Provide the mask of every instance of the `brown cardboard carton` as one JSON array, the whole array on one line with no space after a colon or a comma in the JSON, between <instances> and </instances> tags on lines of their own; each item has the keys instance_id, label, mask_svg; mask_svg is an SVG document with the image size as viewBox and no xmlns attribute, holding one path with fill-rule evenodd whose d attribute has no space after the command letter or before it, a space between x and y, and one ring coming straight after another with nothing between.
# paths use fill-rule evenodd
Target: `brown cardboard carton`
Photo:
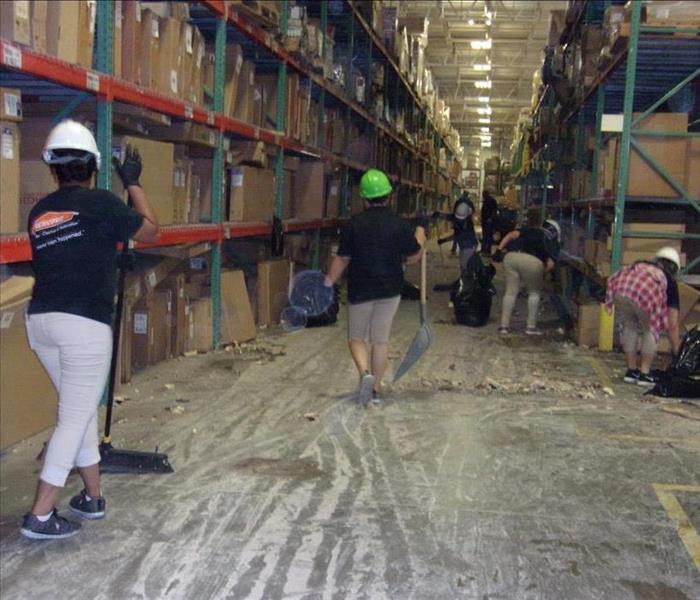
<instances>
[{"instance_id":1,"label":"brown cardboard carton","mask_svg":"<svg viewBox=\"0 0 700 600\"><path fill-rule=\"evenodd\" d=\"M226 67L224 97L224 114L231 117L235 116L237 98L239 91L239 84L244 63L243 54L241 46L237 44L234 44L226 47ZM208 82L213 91L214 81Z\"/></svg>"},{"instance_id":2,"label":"brown cardboard carton","mask_svg":"<svg viewBox=\"0 0 700 600\"><path fill-rule=\"evenodd\" d=\"M625 250L622 254L622 264L627 265L632 264L639 261L648 261L652 259L654 255L644 251ZM687 261L687 257L685 253L679 253L680 258L681 262L681 266L684 267Z\"/></svg>"},{"instance_id":3,"label":"brown cardboard carton","mask_svg":"<svg viewBox=\"0 0 700 600\"><path fill-rule=\"evenodd\" d=\"M136 0L123 0L122 9L122 33L121 58L122 78L140 86L142 81L141 30L141 10L140 3Z\"/></svg>"},{"instance_id":4,"label":"brown cardboard carton","mask_svg":"<svg viewBox=\"0 0 700 600\"><path fill-rule=\"evenodd\" d=\"M254 113L255 71L255 66L253 62L249 61L244 61L241 69L237 88L235 109L233 117L248 123L254 123Z\"/></svg>"},{"instance_id":5,"label":"brown cardboard carton","mask_svg":"<svg viewBox=\"0 0 700 600\"><path fill-rule=\"evenodd\" d=\"M341 181L339 177L336 176L329 179L327 189L325 208L325 216L329 218L334 218L339 216L340 212L340 204L341 198L340 194L341 188Z\"/></svg>"},{"instance_id":6,"label":"brown cardboard carton","mask_svg":"<svg viewBox=\"0 0 700 600\"><path fill-rule=\"evenodd\" d=\"M0 36L10 41L16 42L20 44L31 45L30 6L29 0L3 0L0 4Z\"/></svg>"},{"instance_id":7,"label":"brown cardboard carton","mask_svg":"<svg viewBox=\"0 0 700 600\"><path fill-rule=\"evenodd\" d=\"M141 58L141 85L155 90L158 86L160 63L160 19L151 9L144 9L141 14L140 46Z\"/></svg>"},{"instance_id":8,"label":"brown cardboard carton","mask_svg":"<svg viewBox=\"0 0 700 600\"><path fill-rule=\"evenodd\" d=\"M14 275L0 283L0 306L7 306L15 303L19 301L28 299L31 295L34 284L34 277L30 276L18 276Z\"/></svg>"},{"instance_id":9,"label":"brown cardboard carton","mask_svg":"<svg viewBox=\"0 0 700 600\"><path fill-rule=\"evenodd\" d=\"M296 185L294 192L293 217L299 219L318 219L323 217L324 209L324 163L319 161L305 161L301 163L297 172Z\"/></svg>"},{"instance_id":10,"label":"brown cardboard carton","mask_svg":"<svg viewBox=\"0 0 700 600\"><path fill-rule=\"evenodd\" d=\"M596 303L594 304L579 305L578 310L578 316L576 326L576 341L579 346L593 347L598 345L598 337L600 313L600 305Z\"/></svg>"},{"instance_id":11,"label":"brown cardboard carton","mask_svg":"<svg viewBox=\"0 0 700 600\"><path fill-rule=\"evenodd\" d=\"M221 342L225 344L233 342L244 342L255 338L256 334L255 323L243 274L241 270L222 270L221 275Z\"/></svg>"},{"instance_id":12,"label":"brown cardboard carton","mask_svg":"<svg viewBox=\"0 0 700 600\"><path fill-rule=\"evenodd\" d=\"M52 426L55 422L57 394L45 370L28 344L24 322L24 315L28 302L28 296L10 304L0 306L0 448L5 448L17 442Z\"/></svg>"},{"instance_id":13,"label":"brown cardboard carton","mask_svg":"<svg viewBox=\"0 0 700 600\"><path fill-rule=\"evenodd\" d=\"M213 163L211 159L204 158L192 159L192 175L197 178L198 194L197 208L199 221L204 221L212 219L212 179Z\"/></svg>"},{"instance_id":14,"label":"brown cardboard carton","mask_svg":"<svg viewBox=\"0 0 700 600\"><path fill-rule=\"evenodd\" d=\"M148 293L140 298L134 305L131 316L132 364L135 369L142 369L153 363L152 359L155 331L153 315L154 311L153 304L153 293Z\"/></svg>"},{"instance_id":15,"label":"brown cardboard carton","mask_svg":"<svg viewBox=\"0 0 700 600\"><path fill-rule=\"evenodd\" d=\"M156 90L165 95L182 98L184 94L183 89L184 72L181 61L180 46L181 22L173 18L164 18L159 21L159 60L158 71L156 75Z\"/></svg>"},{"instance_id":16,"label":"brown cardboard carton","mask_svg":"<svg viewBox=\"0 0 700 600\"><path fill-rule=\"evenodd\" d=\"M5 121L22 122L22 97L20 89L12 88L6 88L0 87L0 121Z\"/></svg>"},{"instance_id":17,"label":"brown cardboard carton","mask_svg":"<svg viewBox=\"0 0 700 600\"><path fill-rule=\"evenodd\" d=\"M648 253L649 258L653 257L654 253L664 246L669 246L681 251L682 243L682 239L650 238L637 238L627 237L623 239L622 247L623 251L627 251L644 252ZM634 223L624 223L624 229L637 232L681 233L685 233L685 225L681 223L650 223L634 222ZM607 249L611 252L613 237L611 235L607 241Z\"/></svg>"},{"instance_id":18,"label":"brown cardboard carton","mask_svg":"<svg viewBox=\"0 0 700 600\"><path fill-rule=\"evenodd\" d=\"M30 5L31 19L31 28L32 48L38 52L47 54L47 30L48 8L48 0L33 0Z\"/></svg>"},{"instance_id":19,"label":"brown cardboard carton","mask_svg":"<svg viewBox=\"0 0 700 600\"><path fill-rule=\"evenodd\" d=\"M96 0L80 0L79 7L78 37L77 64L89 69L93 67L93 47L96 23Z\"/></svg>"},{"instance_id":20,"label":"brown cardboard carton","mask_svg":"<svg viewBox=\"0 0 700 600\"><path fill-rule=\"evenodd\" d=\"M216 146L216 132L212 129L202 124L189 121L176 122L169 125L155 126L150 127L151 138L165 141L195 145L213 148Z\"/></svg>"},{"instance_id":21,"label":"brown cardboard carton","mask_svg":"<svg viewBox=\"0 0 700 600\"><path fill-rule=\"evenodd\" d=\"M141 177L141 183L149 201L156 214L161 225L172 224L175 218L173 188L174 150L173 144L153 141L147 139L129 136L114 137L112 151L123 157L127 146L130 144L139 150L143 163L143 171ZM113 181L114 192L118 195L123 194L123 187L116 177Z\"/></svg>"},{"instance_id":22,"label":"brown cardboard carton","mask_svg":"<svg viewBox=\"0 0 700 600\"><path fill-rule=\"evenodd\" d=\"M0 233L15 233L19 231L19 200L20 178L20 140L18 126L14 123L0 120L0 178Z\"/></svg>"},{"instance_id":23,"label":"brown cardboard carton","mask_svg":"<svg viewBox=\"0 0 700 600\"><path fill-rule=\"evenodd\" d=\"M258 263L257 296L257 318L258 325L270 325L278 322L282 311L287 304L291 263L286 259L275 260Z\"/></svg>"},{"instance_id":24,"label":"brown cardboard carton","mask_svg":"<svg viewBox=\"0 0 700 600\"><path fill-rule=\"evenodd\" d=\"M173 177L173 193L174 213L173 215L175 223L188 223L191 201L191 187L192 165L191 161L177 158L174 162Z\"/></svg>"},{"instance_id":25,"label":"brown cardboard carton","mask_svg":"<svg viewBox=\"0 0 700 600\"><path fill-rule=\"evenodd\" d=\"M185 292L185 273L176 273L167 277L160 287L170 291L172 304L170 335L171 356L180 356L186 351L187 333L187 317L186 313L187 299Z\"/></svg>"},{"instance_id":26,"label":"brown cardboard carton","mask_svg":"<svg viewBox=\"0 0 700 600\"><path fill-rule=\"evenodd\" d=\"M238 166L231 170L229 214L228 220L241 222L262 221L271 221L274 211L275 189L275 180L273 171L249 166Z\"/></svg>"},{"instance_id":27,"label":"brown cardboard carton","mask_svg":"<svg viewBox=\"0 0 700 600\"><path fill-rule=\"evenodd\" d=\"M700 298L700 291L682 282L678 282L679 294L679 322L684 323L686 319L695 308Z\"/></svg>"},{"instance_id":28,"label":"brown cardboard carton","mask_svg":"<svg viewBox=\"0 0 700 600\"><path fill-rule=\"evenodd\" d=\"M115 0L114 5L114 19L113 42L112 65L112 73L115 78L122 78L122 51L123 29L123 15L122 0Z\"/></svg>"},{"instance_id":29,"label":"brown cardboard carton","mask_svg":"<svg viewBox=\"0 0 700 600\"><path fill-rule=\"evenodd\" d=\"M153 346L151 352L151 365L172 357L171 342L171 335L174 328L172 315L173 305L172 290L168 289L157 289L153 295L153 321L154 327Z\"/></svg>"},{"instance_id":30,"label":"brown cardboard carton","mask_svg":"<svg viewBox=\"0 0 700 600\"><path fill-rule=\"evenodd\" d=\"M700 201L700 139L694 138L687 141L686 152L686 162L685 176L683 186L686 192L696 201Z\"/></svg>"},{"instance_id":31,"label":"brown cardboard carton","mask_svg":"<svg viewBox=\"0 0 700 600\"><path fill-rule=\"evenodd\" d=\"M212 304L210 296L191 300L189 306L187 351L208 351L212 349L212 333L213 329L212 312Z\"/></svg>"},{"instance_id":32,"label":"brown cardboard carton","mask_svg":"<svg viewBox=\"0 0 700 600\"><path fill-rule=\"evenodd\" d=\"M67 62L79 65L88 68L92 68L92 54L95 25L95 14L96 6L94 0L62 0L61 2L48 2L46 38L47 36L47 50L49 54Z\"/></svg>"},{"instance_id":33,"label":"brown cardboard carton","mask_svg":"<svg viewBox=\"0 0 700 600\"><path fill-rule=\"evenodd\" d=\"M20 161L19 206L19 231L27 231L27 220L31 210L37 202L50 193L57 189L57 184L49 168L43 161L35 160L31 161L25 160Z\"/></svg>"}]
</instances>

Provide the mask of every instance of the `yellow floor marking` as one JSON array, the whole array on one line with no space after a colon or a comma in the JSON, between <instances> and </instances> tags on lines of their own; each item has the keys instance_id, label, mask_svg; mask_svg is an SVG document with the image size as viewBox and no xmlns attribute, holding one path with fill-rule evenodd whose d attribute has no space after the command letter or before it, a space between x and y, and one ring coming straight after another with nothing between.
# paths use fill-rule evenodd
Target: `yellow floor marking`
<instances>
[{"instance_id":1,"label":"yellow floor marking","mask_svg":"<svg viewBox=\"0 0 700 600\"><path fill-rule=\"evenodd\" d=\"M668 443L688 446L696 448L700 448L700 440L693 438L671 438L655 436L649 436L630 434L623 434L605 433L574 428L575 433L582 437L587 437L600 438L619 441L625 441L651 443Z\"/></svg>"},{"instance_id":2,"label":"yellow floor marking","mask_svg":"<svg viewBox=\"0 0 700 600\"><path fill-rule=\"evenodd\" d=\"M592 356L585 356L586 360L591 366L595 372L601 384L605 387L610 387L613 385L609 375L606 369L600 361L596 357Z\"/></svg>"},{"instance_id":3,"label":"yellow floor marking","mask_svg":"<svg viewBox=\"0 0 700 600\"><path fill-rule=\"evenodd\" d=\"M654 489L661 504L676 526L677 531L697 569L700 571L700 536L691 523L686 513L674 494L674 492L693 492L700 493L700 486L677 485L665 484L653 484Z\"/></svg>"}]
</instances>

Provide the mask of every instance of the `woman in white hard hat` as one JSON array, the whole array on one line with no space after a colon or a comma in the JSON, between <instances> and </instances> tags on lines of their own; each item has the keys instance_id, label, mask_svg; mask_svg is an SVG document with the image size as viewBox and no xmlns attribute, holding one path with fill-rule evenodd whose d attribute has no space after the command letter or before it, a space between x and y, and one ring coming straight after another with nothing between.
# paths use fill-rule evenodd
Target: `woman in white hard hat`
<instances>
[{"instance_id":1,"label":"woman in white hard hat","mask_svg":"<svg viewBox=\"0 0 700 600\"><path fill-rule=\"evenodd\" d=\"M623 267L607 279L606 306L610 314L615 306L615 314L622 327L622 343L627 365L624 382L652 387L655 383L650 371L656 352L659 335L664 331L668 332L672 354L677 355L680 349L679 316L679 292L676 278L681 265L679 253L674 247L664 247L658 251L652 261L642 261ZM638 353L641 357L638 363Z\"/></svg>"},{"instance_id":2,"label":"woman in white hard hat","mask_svg":"<svg viewBox=\"0 0 700 600\"><path fill-rule=\"evenodd\" d=\"M528 305L526 331L526 335L542 335L542 331L536 327L541 294L544 281L544 274L553 270L559 254L560 226L556 221L550 219L545 221L541 227L523 227L507 234L499 244L498 255L502 256L503 252L507 252L503 260L506 284L506 288L503 299L499 333L505 335L509 333L510 320L521 284L526 288L528 295Z\"/></svg>"},{"instance_id":3,"label":"woman in white hard hat","mask_svg":"<svg viewBox=\"0 0 700 600\"><path fill-rule=\"evenodd\" d=\"M133 210L111 192L92 188L93 176L101 167L101 157L92 133L80 123L66 119L49 133L43 156L58 185L58 189L38 202L31 211L28 219L35 283L26 321L29 342L58 391L58 415L56 427L47 446L32 508L23 518L21 534L32 539L52 539L70 537L78 532L80 525L59 516L55 508L55 499L72 469L76 466L85 486L82 492L71 499L69 504L71 511L82 518L97 519L105 516L105 503L100 486L97 411L109 371L112 349L112 318L116 279L117 242L130 238L142 241L155 241L158 236L158 222L139 183L142 167L139 153L128 147L124 162L115 161L115 167L133 202Z\"/></svg>"}]
</instances>

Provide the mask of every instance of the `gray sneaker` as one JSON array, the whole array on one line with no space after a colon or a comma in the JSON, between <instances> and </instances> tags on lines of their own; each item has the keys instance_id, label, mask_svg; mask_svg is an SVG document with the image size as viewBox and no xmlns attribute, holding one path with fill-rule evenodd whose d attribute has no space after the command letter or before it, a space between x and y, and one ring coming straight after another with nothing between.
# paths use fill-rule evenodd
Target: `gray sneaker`
<instances>
[{"instance_id":1,"label":"gray sneaker","mask_svg":"<svg viewBox=\"0 0 700 600\"><path fill-rule=\"evenodd\" d=\"M22 525L20 531L22 535L28 538L37 540L60 539L71 537L79 532L81 525L70 521L58 515L57 511L54 509L49 519L44 522L40 521L34 514L30 513L24 514Z\"/></svg>"},{"instance_id":2,"label":"gray sneaker","mask_svg":"<svg viewBox=\"0 0 700 600\"><path fill-rule=\"evenodd\" d=\"M361 406L367 406L371 399L375 379L373 375L366 370L360 381L360 384L358 392L358 404Z\"/></svg>"},{"instance_id":3,"label":"gray sneaker","mask_svg":"<svg viewBox=\"0 0 700 600\"><path fill-rule=\"evenodd\" d=\"M74 496L69 503L69 507L71 511L81 518L93 520L104 518L106 510L106 502L104 497L92 498L88 500L86 491L82 490L79 495Z\"/></svg>"}]
</instances>

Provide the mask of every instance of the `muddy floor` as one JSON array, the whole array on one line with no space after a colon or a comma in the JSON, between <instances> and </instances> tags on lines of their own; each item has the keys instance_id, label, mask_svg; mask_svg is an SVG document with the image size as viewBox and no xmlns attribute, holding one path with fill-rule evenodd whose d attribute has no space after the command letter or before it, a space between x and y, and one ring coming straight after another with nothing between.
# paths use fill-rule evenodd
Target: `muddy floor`
<instances>
[{"instance_id":1,"label":"muddy floor","mask_svg":"<svg viewBox=\"0 0 700 600\"><path fill-rule=\"evenodd\" d=\"M114 417L113 442L116 447L167 452L175 471L168 475L104 475L109 516L103 521L85 523L81 534L65 541L33 542L21 538L17 527L31 500L45 432L6 451L0 461L0 594L3 599L356 599L700 600L700 409L643 396L639 388L621 383L622 357L579 348L566 339L553 309L545 301L541 321L547 335L537 340L523 336L525 300L519 301L511 337L497 335L498 297L488 326L477 330L453 325L446 293L430 293L430 309L435 337L428 355L388 393L382 406L362 410L352 401L357 380L344 343L345 309L337 326L286 334L278 329L263 330L254 344L173 360L140 373L121 390ZM417 329L418 303L404 300L395 324L392 353L395 366ZM431 256L430 283L446 282L456 277L456 260ZM59 511L81 484L73 475L59 502Z\"/></svg>"}]
</instances>

